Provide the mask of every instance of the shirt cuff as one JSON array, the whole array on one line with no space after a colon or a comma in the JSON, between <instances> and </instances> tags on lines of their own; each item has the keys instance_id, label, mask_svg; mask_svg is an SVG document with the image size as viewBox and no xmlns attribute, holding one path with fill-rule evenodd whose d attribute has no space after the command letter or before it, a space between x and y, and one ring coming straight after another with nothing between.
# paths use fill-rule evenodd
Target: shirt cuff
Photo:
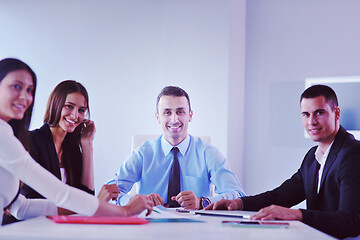
<instances>
[{"instance_id":1,"label":"shirt cuff","mask_svg":"<svg viewBox=\"0 0 360 240\"><path fill-rule=\"evenodd\" d=\"M36 217L41 216L57 215L58 214L57 207L54 203L46 199L26 199L23 195L19 195L18 199L11 205L10 212L13 216L20 220Z\"/></svg>"}]
</instances>

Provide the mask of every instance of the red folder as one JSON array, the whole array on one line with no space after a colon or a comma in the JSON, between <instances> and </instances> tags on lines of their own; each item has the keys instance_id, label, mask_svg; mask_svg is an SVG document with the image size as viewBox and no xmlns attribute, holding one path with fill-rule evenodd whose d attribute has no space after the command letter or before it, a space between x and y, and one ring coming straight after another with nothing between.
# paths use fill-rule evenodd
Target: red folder
<instances>
[{"instance_id":1,"label":"red folder","mask_svg":"<svg viewBox=\"0 0 360 240\"><path fill-rule=\"evenodd\" d=\"M128 225L141 224L145 224L149 223L149 221L143 218L133 217L118 217L90 216L82 216L64 215L61 215L57 216L49 216L47 217L56 223L61 223L82 224L123 224Z\"/></svg>"}]
</instances>

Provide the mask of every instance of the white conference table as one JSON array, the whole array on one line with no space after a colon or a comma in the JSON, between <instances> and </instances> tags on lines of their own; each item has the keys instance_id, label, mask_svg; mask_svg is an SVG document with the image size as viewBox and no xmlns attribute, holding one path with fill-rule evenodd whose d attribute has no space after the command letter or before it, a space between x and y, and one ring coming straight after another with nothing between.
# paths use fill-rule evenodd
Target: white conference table
<instances>
[{"instance_id":1,"label":"white conference table","mask_svg":"<svg viewBox=\"0 0 360 240\"><path fill-rule=\"evenodd\" d=\"M289 240L312 239L321 240L336 239L332 237L306 225L298 221L290 221L290 226L287 228L255 228L249 227L245 228L225 226L221 225L223 220L242 220L238 218L203 216L197 216L191 219L206 221L204 222L178 222L158 223L152 222L142 225L105 225L83 224L61 224L55 223L45 217L40 217L0 227L0 239L13 240L13 239L30 240L41 240L82 239L86 240L103 239L107 240L118 239L130 239L134 240L147 239L154 239L159 240L164 239L168 240L187 239L214 239L221 240L238 239L245 240L250 239L254 240L258 239L275 240L284 239Z\"/></svg>"}]
</instances>

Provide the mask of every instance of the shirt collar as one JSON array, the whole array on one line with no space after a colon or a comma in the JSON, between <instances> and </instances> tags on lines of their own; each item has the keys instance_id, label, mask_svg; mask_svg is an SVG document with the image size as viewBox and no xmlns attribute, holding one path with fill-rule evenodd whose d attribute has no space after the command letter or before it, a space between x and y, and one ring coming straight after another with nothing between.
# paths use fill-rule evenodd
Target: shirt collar
<instances>
[{"instance_id":1,"label":"shirt collar","mask_svg":"<svg viewBox=\"0 0 360 240\"><path fill-rule=\"evenodd\" d=\"M185 156L185 154L190 143L190 135L188 134L184 140L179 144L175 146L174 146L167 141L163 135L162 134L161 141L161 145L165 156L167 156L170 152L173 147L177 147L182 156Z\"/></svg>"},{"instance_id":2,"label":"shirt collar","mask_svg":"<svg viewBox=\"0 0 360 240\"><path fill-rule=\"evenodd\" d=\"M318 146L315 152L315 159L320 163L318 164L323 165L325 162L327 158L334 141L334 139L326 151L321 157L321 153L322 154L320 149Z\"/></svg>"}]
</instances>

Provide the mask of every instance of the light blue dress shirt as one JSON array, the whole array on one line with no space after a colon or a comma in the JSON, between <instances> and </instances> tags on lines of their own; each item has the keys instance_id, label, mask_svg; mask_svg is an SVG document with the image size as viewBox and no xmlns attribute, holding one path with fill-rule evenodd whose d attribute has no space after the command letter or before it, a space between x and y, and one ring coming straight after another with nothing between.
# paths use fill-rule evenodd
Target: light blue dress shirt
<instances>
[{"instance_id":1,"label":"light blue dress shirt","mask_svg":"<svg viewBox=\"0 0 360 240\"><path fill-rule=\"evenodd\" d=\"M118 185L122 193L118 199L118 203L122 205L126 204L132 196L127 195L134 183L139 182L139 194L147 195L151 193L157 193L166 201L167 197L169 173L173 162L173 155L170 150L174 147L179 147L178 157L180 168L180 185L181 191L192 190L196 196L208 197L211 202L215 202L221 199L235 199L246 195L237 177L231 170L224 156L219 152L217 148L204 142L199 138L189 135L177 146L172 146L163 136L147 141L141 146L133 151L121 166L117 176ZM210 188L210 183L213 183L215 187L215 195L211 197ZM107 184L114 184L116 176L106 183Z\"/></svg>"}]
</instances>

